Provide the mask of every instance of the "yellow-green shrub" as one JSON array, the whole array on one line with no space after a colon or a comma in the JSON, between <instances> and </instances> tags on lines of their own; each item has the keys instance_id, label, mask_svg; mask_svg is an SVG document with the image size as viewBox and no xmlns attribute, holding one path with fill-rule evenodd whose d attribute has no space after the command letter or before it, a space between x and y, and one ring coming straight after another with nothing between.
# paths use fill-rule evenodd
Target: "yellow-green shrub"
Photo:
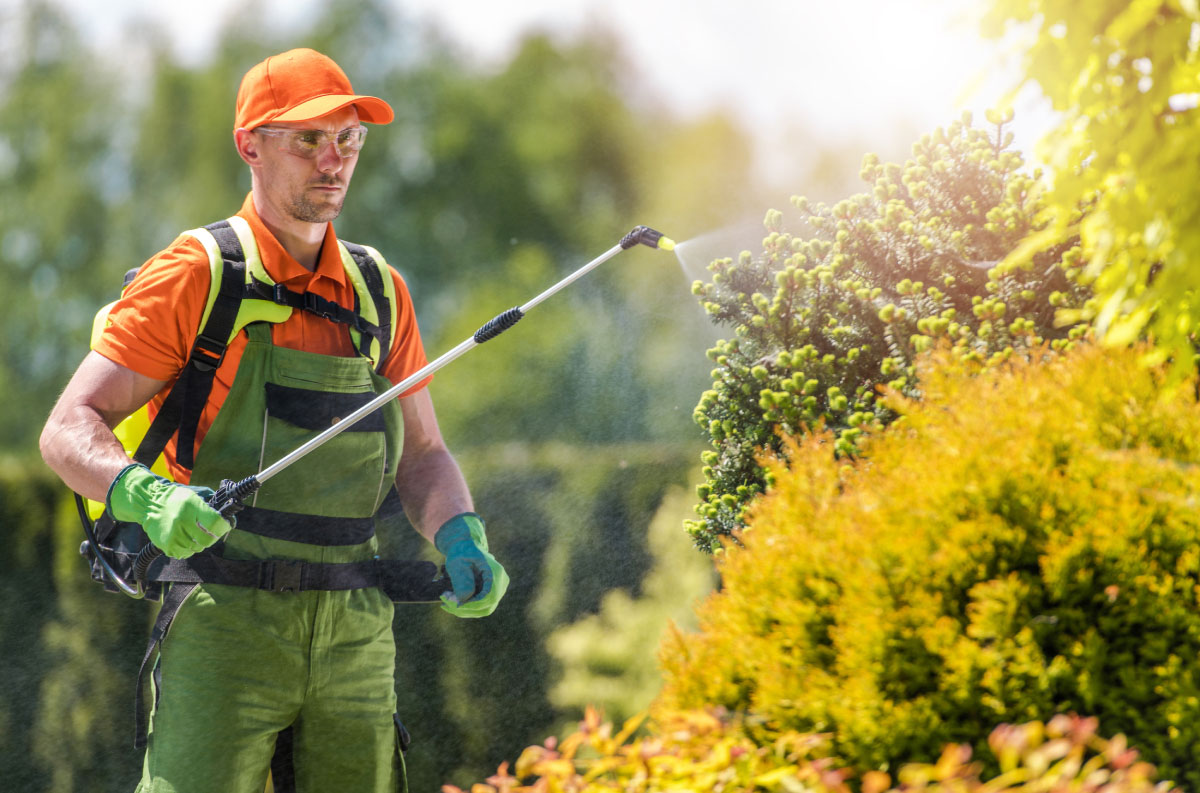
<instances>
[{"instance_id":1,"label":"yellow-green shrub","mask_svg":"<svg viewBox=\"0 0 1200 793\"><path fill-rule=\"evenodd\" d=\"M700 632L668 636L660 653L666 676L662 708L691 708L714 704L747 713L762 742L791 730L830 732L833 752L854 767L892 769L909 760L933 760L948 742L983 748L993 727L1074 712L1097 716L1104 734L1125 733L1162 772L1187 787L1200 788L1200 612L1200 418L1194 382L1164 395L1159 373L1140 365L1137 351L1104 350L1088 345L1065 356L971 374L966 362L930 364L921 374L923 401L890 400L903 419L867 443L864 460L850 465L829 455L830 434L790 442L788 466L774 465L775 490L753 507L741 549L723 554L723 589L700 607Z\"/></svg>"},{"instance_id":2,"label":"yellow-green shrub","mask_svg":"<svg viewBox=\"0 0 1200 793\"><path fill-rule=\"evenodd\" d=\"M515 777L504 763L495 775L470 787L470 793L710 793L851 793L852 789L867 793L1034 793L1038 791L1102 791L1106 793L1163 793L1169 785L1155 782L1155 768L1139 760L1121 735L1107 741L1097 736L1095 719L1060 716L1045 724L1039 722L996 728L987 741L1001 772L985 780L969 746L948 745L935 763L908 764L899 771L896 788L889 774L870 770L860 774L828 755L827 736L786 732L765 746L756 745L732 722L713 713L700 711L673 713L651 727L650 734L634 737L638 720L632 720L614 737L611 724L602 724L595 711L589 710L579 729L560 742L551 737L544 745L528 747L516 763ZM445 785L442 793L466 793L458 787Z\"/></svg>"}]
</instances>

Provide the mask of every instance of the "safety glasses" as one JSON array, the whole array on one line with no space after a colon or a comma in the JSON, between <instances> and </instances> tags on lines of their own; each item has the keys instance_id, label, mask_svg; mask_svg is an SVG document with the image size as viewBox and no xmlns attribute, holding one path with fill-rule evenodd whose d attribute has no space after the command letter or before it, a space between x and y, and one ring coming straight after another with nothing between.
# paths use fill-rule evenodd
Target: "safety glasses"
<instances>
[{"instance_id":1,"label":"safety glasses","mask_svg":"<svg viewBox=\"0 0 1200 793\"><path fill-rule=\"evenodd\" d=\"M329 143L333 143L340 157L348 158L357 154L363 146L368 128L360 125L347 128L335 133L313 129L289 129L264 126L257 127L254 131L280 139L280 148L289 153L300 157L312 159Z\"/></svg>"}]
</instances>

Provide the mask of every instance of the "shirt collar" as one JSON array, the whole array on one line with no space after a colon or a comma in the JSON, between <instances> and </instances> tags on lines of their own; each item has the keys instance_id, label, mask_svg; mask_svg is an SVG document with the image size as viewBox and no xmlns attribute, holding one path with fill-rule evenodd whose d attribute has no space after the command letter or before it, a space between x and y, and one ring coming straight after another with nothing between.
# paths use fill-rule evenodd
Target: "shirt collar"
<instances>
[{"instance_id":1,"label":"shirt collar","mask_svg":"<svg viewBox=\"0 0 1200 793\"><path fill-rule=\"evenodd\" d=\"M315 271L311 273L289 254L260 219L254 206L252 193L248 193L238 214L248 222L258 243L259 254L268 275L277 283L284 284L299 291L312 290L317 284L316 279L327 279L337 285L345 285L346 278L336 234L331 223L326 223L326 232Z\"/></svg>"}]
</instances>

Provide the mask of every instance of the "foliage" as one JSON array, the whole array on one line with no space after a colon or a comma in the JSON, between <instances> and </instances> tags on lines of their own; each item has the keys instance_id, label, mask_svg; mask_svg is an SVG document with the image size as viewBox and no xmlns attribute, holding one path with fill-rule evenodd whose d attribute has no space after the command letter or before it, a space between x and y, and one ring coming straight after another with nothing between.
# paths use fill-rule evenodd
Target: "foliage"
<instances>
[{"instance_id":1,"label":"foliage","mask_svg":"<svg viewBox=\"0 0 1200 793\"><path fill-rule=\"evenodd\" d=\"M8 29L10 39L0 77L0 185L9 197L0 216L0 271L5 277L6 309L0 316L0 401L6 408L0 415L0 448L8 450L31 440L62 380L62 361L79 362L90 325L95 294L103 294L99 269L110 242L106 230L113 216L105 197L114 191L114 178L101 154L115 133L116 117L108 106L90 99L114 92L110 73L87 60L69 57L80 48L79 36L62 12L36 1Z\"/></svg>"},{"instance_id":2,"label":"foliage","mask_svg":"<svg viewBox=\"0 0 1200 793\"><path fill-rule=\"evenodd\" d=\"M524 751L510 774L507 763L484 783L472 785L469 793L600 793L604 791L721 791L725 793L832 793L910 791L937 793L1028 793L1047 790L1086 790L1127 793L1169 790L1169 783L1156 783L1154 767L1140 760L1121 735L1107 741L1096 735L1096 720L1059 715L1045 724L1038 722L998 727L989 737L988 748L998 759L999 775L985 779L968 746L948 745L935 763L911 763L898 770L896 787L888 774L869 769L860 774L829 755L827 736L788 732L759 747L721 713L693 711L664 714L645 736L634 737L640 718L629 721L618 734L590 708L578 729L560 742L554 738ZM467 793L462 789L446 784L442 793Z\"/></svg>"},{"instance_id":3,"label":"foliage","mask_svg":"<svg viewBox=\"0 0 1200 793\"><path fill-rule=\"evenodd\" d=\"M793 199L811 239L785 232L782 212L768 211L762 254L712 262L712 283L695 282L694 291L714 321L733 328L735 337L720 342L708 353L715 363L713 388L703 394L694 416L713 444L703 455L707 482L699 488L701 520L687 524L698 546L710 550L742 526L745 507L764 487L765 477L756 457L764 450L782 451L782 438L824 426L833 433L836 453L852 456L862 433L883 426L893 415L876 401L876 387L885 383L910 395L919 393L913 367L918 355L944 340L959 358L993 363L1049 342L1052 350L1066 349L1085 327L1056 328L1056 311L1082 305L1088 293L1076 284L1080 251L1068 242L1038 254L1021 267L1000 272L993 266L1040 225L1039 174L1025 174L1021 154L1011 150L1010 115L990 114L990 130L972 128L969 116L918 141L905 165L879 163L874 154L864 157L861 176L873 189L829 206Z\"/></svg>"},{"instance_id":4,"label":"foliage","mask_svg":"<svg viewBox=\"0 0 1200 793\"><path fill-rule=\"evenodd\" d=\"M1195 219L1200 210L1200 193L1194 187L1194 164L1200 157L1200 100L1195 77L1200 55L1197 39L1200 8L1194 1L1138 2L1103 0L1081 4L1067 0L990 0L983 30L996 38L1018 36L1022 42L1024 80L1038 84L1058 115L1040 150L1055 176L1047 207L1053 218L1042 240L1079 236L1088 278L1094 280L1098 301L1093 312L1099 328L1115 343L1125 343L1148 332L1159 344L1158 358L1173 355L1181 373L1193 365L1193 337L1200 315L1199 276L1193 263L1200 257L1200 238ZM1081 217L1074 208L1086 202L1089 212ZM1019 263L1024 252L1019 250L1011 259Z\"/></svg>"},{"instance_id":5,"label":"foliage","mask_svg":"<svg viewBox=\"0 0 1200 793\"><path fill-rule=\"evenodd\" d=\"M647 539L652 565L640 583L636 599L627 589L614 589L606 593L598 611L574 623L558 628L547 639L547 650L562 669L549 693L551 702L562 711L577 713L589 705L597 705L611 718L622 722L648 707L662 683L655 655L659 637L669 623L694 628L694 602L711 591L714 581L711 560L695 552L679 530L680 521L690 508L690 494L683 487L669 489L648 528Z\"/></svg>"},{"instance_id":6,"label":"foliage","mask_svg":"<svg viewBox=\"0 0 1200 793\"><path fill-rule=\"evenodd\" d=\"M0 525L8 528L5 553L0 556L0 634L4 639L0 665L5 671L0 687L0 756L5 757L5 788L14 791L50 790L65 792L134 787L140 767L139 757L132 750L132 704L134 674L149 624L149 604L111 596L90 581L77 551L82 538L73 504L65 498L57 478L42 466L28 466L10 458L0 458Z\"/></svg>"},{"instance_id":7,"label":"foliage","mask_svg":"<svg viewBox=\"0 0 1200 793\"><path fill-rule=\"evenodd\" d=\"M1162 371L1146 369L1137 350L1082 345L1066 355L1039 362L1018 359L989 370L942 353L939 366L919 365L924 397L920 402L894 394L886 403L904 418L866 442L867 461L835 461L827 450L831 432L788 443L788 464L773 462L774 490L753 505L742 549L722 556L723 589L700 608L700 632L667 637L661 656L665 671L662 707L694 708L711 703L751 714L765 736L789 730L830 732L835 753L857 767L897 767L902 761L934 758L944 743L968 743L981 750L990 726L1074 712L1097 716L1107 734L1125 733L1164 774L1189 789L1200 785L1194 750L1200 735L1200 560L1195 541L1200 523L1194 501L1200 482L1200 416L1195 379L1184 388L1164 392Z\"/></svg>"},{"instance_id":8,"label":"foliage","mask_svg":"<svg viewBox=\"0 0 1200 793\"><path fill-rule=\"evenodd\" d=\"M123 275L184 230L234 212L250 185L230 142L234 97L243 72L267 54L296 46L315 46L343 63L359 91L388 98L398 113L394 124L372 130L337 229L340 236L376 246L404 274L412 290L430 356L461 340L495 312L523 302L642 222L660 226L663 206L690 222L715 224L744 190L748 138L724 117L685 122L645 103L626 73L618 46L596 29L574 42L533 35L505 62L482 68L384 0L332 0L287 31L259 7L238 8L225 19L211 53L183 61L163 31L148 26L122 31L119 45L101 48L50 0L19 0L0 26L0 185L15 197L0 214L0 269L10 296L0 327L0 449L35 460L37 435L51 404L85 352L94 310L115 296ZM679 315L696 309L668 255L643 248L573 286L481 352L440 372L433 386L442 433L466 472L495 549L515 578L500 612L485 621L452 620L423 607L401 608L398 620L398 693L416 742L408 762L414 789L487 770L563 718L548 695L555 668L544 642L555 628L598 612L614 587L638 597L653 560L644 533L667 488L685 485L697 442L688 443L690 403L703 386L703 343ZM11 486L0 486L0 522L17 548L3 558L4 605L0 609L6 696L0 700L0 747L6 784L21 791L131 788L140 760L130 746L132 685L151 606L99 592L77 557L80 533L62 490L38 462ZM12 494L27 485L51 500L34 510ZM680 240L700 229L679 223L663 229ZM412 536L402 555L425 553L424 542Z\"/></svg>"}]
</instances>

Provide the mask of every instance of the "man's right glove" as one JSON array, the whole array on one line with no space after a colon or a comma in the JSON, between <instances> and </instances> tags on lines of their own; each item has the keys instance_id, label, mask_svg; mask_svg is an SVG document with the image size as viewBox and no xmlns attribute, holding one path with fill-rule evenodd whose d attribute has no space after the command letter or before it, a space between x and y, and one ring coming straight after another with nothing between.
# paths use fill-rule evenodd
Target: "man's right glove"
<instances>
[{"instance_id":1,"label":"man's right glove","mask_svg":"<svg viewBox=\"0 0 1200 793\"><path fill-rule=\"evenodd\" d=\"M206 502L215 493L211 489L178 484L152 473L145 465L134 463L123 469L110 486L106 500L108 511L116 520L141 524L152 543L170 557L182 559L208 548L227 534L233 526Z\"/></svg>"},{"instance_id":2,"label":"man's right glove","mask_svg":"<svg viewBox=\"0 0 1200 793\"><path fill-rule=\"evenodd\" d=\"M459 514L445 523L435 533L434 544L445 556L445 566L453 588L453 595L442 596L442 609L458 617L472 618L491 615L508 588L509 578L505 570L488 551L488 544L482 520L475 512Z\"/></svg>"}]
</instances>

